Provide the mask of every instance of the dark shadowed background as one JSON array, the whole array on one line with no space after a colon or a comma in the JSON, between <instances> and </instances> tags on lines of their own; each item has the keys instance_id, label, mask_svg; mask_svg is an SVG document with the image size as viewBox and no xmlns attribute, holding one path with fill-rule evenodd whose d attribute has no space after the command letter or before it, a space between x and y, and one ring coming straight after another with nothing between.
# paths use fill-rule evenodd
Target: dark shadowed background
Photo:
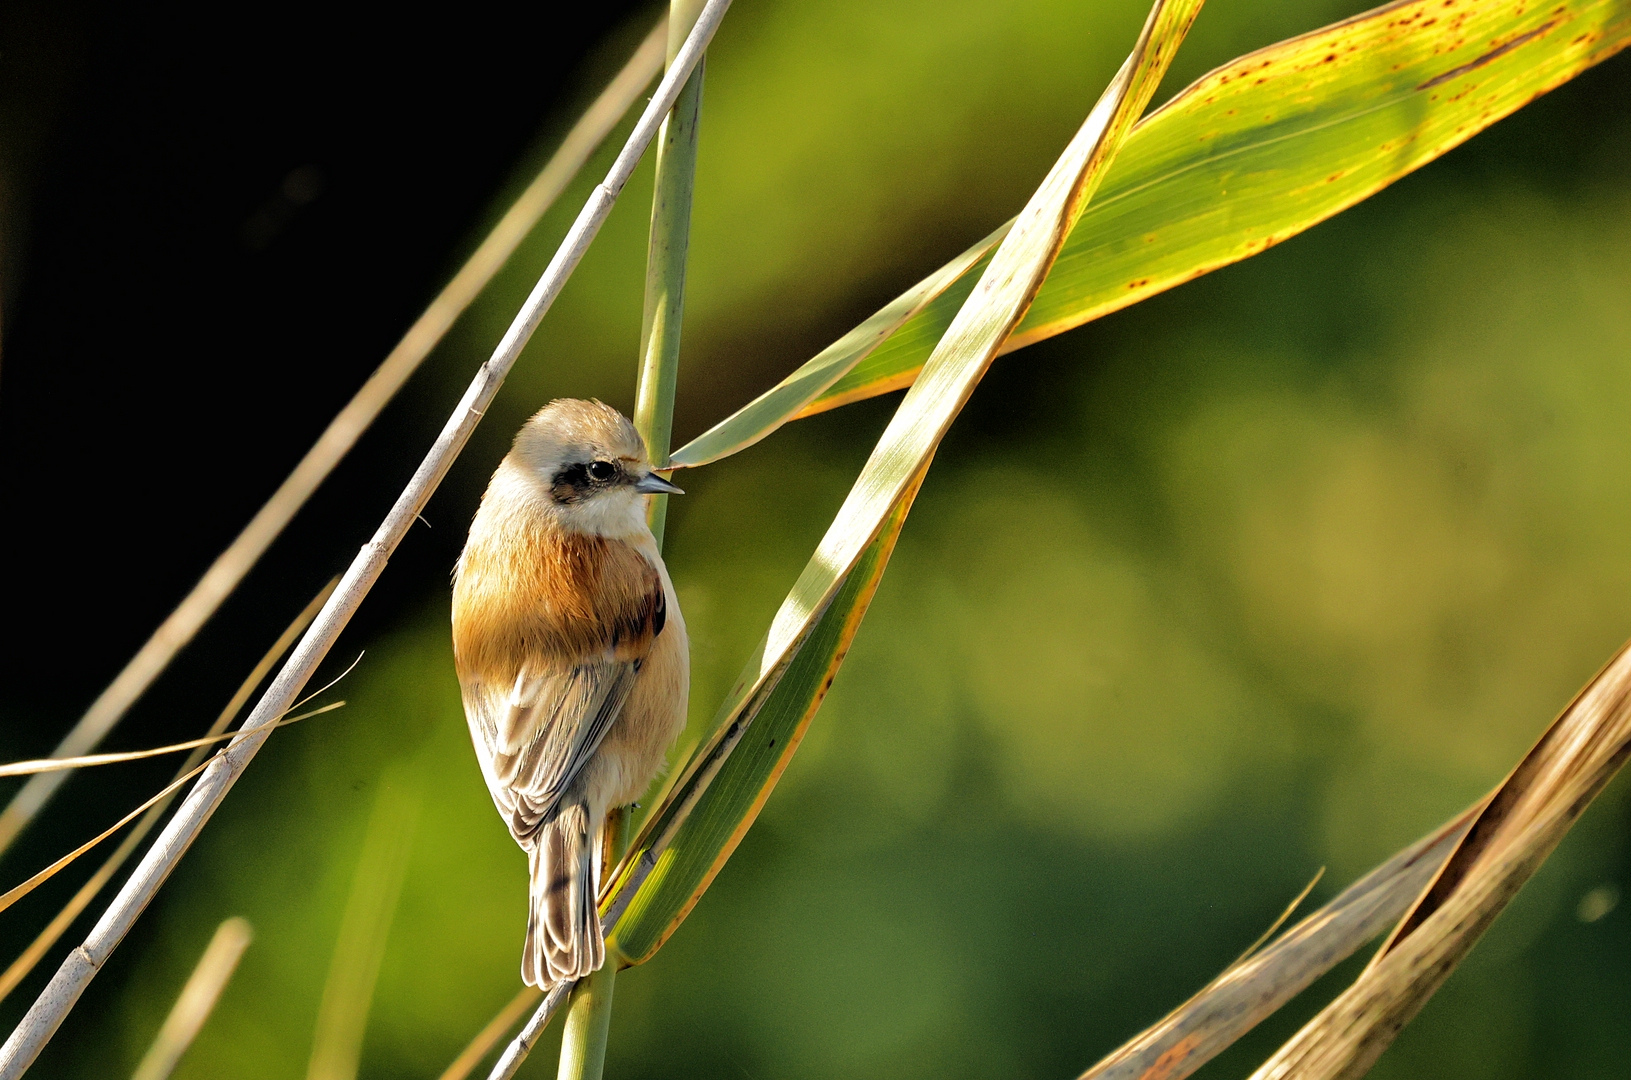
<instances>
[{"instance_id":1,"label":"dark shadowed background","mask_svg":"<svg viewBox=\"0 0 1631 1080\"><path fill-rule=\"evenodd\" d=\"M1579 78L1358 208L1254 259L998 362L947 440L831 700L757 826L690 919L653 962L618 979L609 1076L1069 1078L1194 990L1251 941L1322 864L1319 901L1471 801L1500 776L1631 630L1631 67L1623 56ZM432 14L331 4L267 8L17 1L0 6L0 497L7 647L0 651L0 756L45 754L259 505L479 238L657 16L649 6L456 5ZM384 778L417 800L411 861L388 941L360 1075L434 1077L516 988L525 870L482 789L459 714L445 627L448 572L485 479L522 418L552 396L595 396L631 408L650 166L639 175L465 454L332 656L344 711L276 735L31 1074L98 1077L130 1072L217 923L244 914L259 936L178 1077L299 1077L368 817ZM1113 73L1143 17L1138 2L740 0L709 56L677 435L695 435L1016 210ZM1621 1077L1631 1013L1628 808L1617 783L1375 1071L1375 1076ZM604 152L220 614L118 730L108 748L136 748L196 735L287 621L367 538L610 158ZM796 423L755 449L690 475L670 515L669 559L695 641L693 722L705 722L826 525L897 397ZM112 822L163 783L172 764L158 761L79 775L0 863L7 887ZM1213 0L1161 96L1232 56L1361 10L1352 1ZM23 948L99 861L90 858L0 916L0 963ZM1243 1076L1356 969L1354 961L1201 1074ZM92 916L0 1008L8 1030ZM550 1076L554 1054L543 1049L522 1075Z\"/></svg>"}]
</instances>

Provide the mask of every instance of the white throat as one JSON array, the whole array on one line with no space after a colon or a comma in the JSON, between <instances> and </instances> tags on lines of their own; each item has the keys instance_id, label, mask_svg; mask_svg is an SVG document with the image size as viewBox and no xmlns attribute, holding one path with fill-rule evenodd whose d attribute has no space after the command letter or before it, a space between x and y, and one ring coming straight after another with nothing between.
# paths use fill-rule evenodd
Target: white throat
<instances>
[{"instance_id":1,"label":"white throat","mask_svg":"<svg viewBox=\"0 0 1631 1080\"><path fill-rule=\"evenodd\" d=\"M585 534L618 539L631 539L641 536L650 536L645 497L628 488L617 488L598 493L578 503L564 505L551 503L557 519L564 529Z\"/></svg>"}]
</instances>

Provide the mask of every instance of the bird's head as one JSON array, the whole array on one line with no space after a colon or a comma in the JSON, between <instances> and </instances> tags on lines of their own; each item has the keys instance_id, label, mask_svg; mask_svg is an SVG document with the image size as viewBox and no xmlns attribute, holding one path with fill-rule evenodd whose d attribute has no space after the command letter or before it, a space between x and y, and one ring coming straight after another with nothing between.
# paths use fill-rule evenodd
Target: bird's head
<instances>
[{"instance_id":1,"label":"bird's head","mask_svg":"<svg viewBox=\"0 0 1631 1080\"><path fill-rule=\"evenodd\" d=\"M545 406L523 426L506 463L515 465L533 504L567 530L595 535L624 536L645 529L645 495L660 493L682 494L682 490L654 472L642 440L629 420L613 408L598 401L561 398Z\"/></svg>"}]
</instances>

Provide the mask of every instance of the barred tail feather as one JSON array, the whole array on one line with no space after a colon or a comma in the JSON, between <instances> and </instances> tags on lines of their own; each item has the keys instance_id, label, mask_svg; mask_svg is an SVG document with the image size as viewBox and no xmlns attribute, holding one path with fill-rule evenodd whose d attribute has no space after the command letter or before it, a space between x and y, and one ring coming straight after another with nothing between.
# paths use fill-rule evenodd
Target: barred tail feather
<instances>
[{"instance_id":1,"label":"barred tail feather","mask_svg":"<svg viewBox=\"0 0 1631 1080\"><path fill-rule=\"evenodd\" d=\"M581 801L559 805L554 818L543 825L529 850L530 890L529 916L522 965L522 977L525 984L544 987L578 979L598 969L604 961L604 944L595 903L597 889L594 879L593 843L598 837L599 829L591 830L588 806Z\"/></svg>"}]
</instances>

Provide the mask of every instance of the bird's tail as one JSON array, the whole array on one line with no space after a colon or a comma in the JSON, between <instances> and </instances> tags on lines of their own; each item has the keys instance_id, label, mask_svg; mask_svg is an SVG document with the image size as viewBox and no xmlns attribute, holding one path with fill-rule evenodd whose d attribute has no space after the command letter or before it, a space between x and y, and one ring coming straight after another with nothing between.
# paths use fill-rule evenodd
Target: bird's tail
<instances>
[{"instance_id":1,"label":"bird's tail","mask_svg":"<svg viewBox=\"0 0 1631 1080\"><path fill-rule=\"evenodd\" d=\"M542 826L529 851L530 907L521 973L526 984L543 987L578 979L598 969L604 961L604 944L597 909L593 852L599 829L591 829L589 807L582 801L560 804L553 819Z\"/></svg>"}]
</instances>

